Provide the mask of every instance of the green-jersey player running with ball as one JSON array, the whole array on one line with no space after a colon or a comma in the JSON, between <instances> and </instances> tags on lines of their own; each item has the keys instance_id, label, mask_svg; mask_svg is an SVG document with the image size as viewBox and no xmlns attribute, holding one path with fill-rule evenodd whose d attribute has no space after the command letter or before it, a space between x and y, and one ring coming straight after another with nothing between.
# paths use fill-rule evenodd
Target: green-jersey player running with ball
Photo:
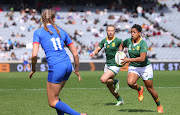
<instances>
[{"instance_id":1,"label":"green-jersey player running with ball","mask_svg":"<svg viewBox=\"0 0 180 115\"><path fill-rule=\"evenodd\" d=\"M124 103L124 101L120 96L118 93L119 87L119 80L114 78L119 71L120 71L120 67L117 66L115 62L115 55L118 50L120 45L122 42L122 40L114 36L115 34L115 26L111 25L108 25L106 29L108 37L102 40L99 45L90 55L92 57L93 57L103 48L105 49L106 57L106 63L104 69L104 73L101 77L100 79L102 83L107 84L107 86L110 91L115 97L117 100L116 106L118 106Z\"/></svg>"},{"instance_id":2,"label":"green-jersey player running with ball","mask_svg":"<svg viewBox=\"0 0 180 115\"><path fill-rule=\"evenodd\" d=\"M152 96L157 106L158 113L163 113L163 108L160 102L158 95L153 86L153 69L151 64L146 55L147 55L147 52L148 48L147 44L143 39L142 41L141 35L142 29L140 25L135 24L135 25L132 26L131 31L131 38L127 39L120 45L119 50L123 50L126 46L128 49L128 51L130 58L121 59L124 61L121 63L125 64L126 63L130 63L128 69L127 82L130 88L137 90L139 94L138 99L139 97L139 101L143 101L144 96L143 95L144 88L143 87L138 85L137 82L137 81L140 77L142 78L147 89Z\"/></svg>"}]
</instances>

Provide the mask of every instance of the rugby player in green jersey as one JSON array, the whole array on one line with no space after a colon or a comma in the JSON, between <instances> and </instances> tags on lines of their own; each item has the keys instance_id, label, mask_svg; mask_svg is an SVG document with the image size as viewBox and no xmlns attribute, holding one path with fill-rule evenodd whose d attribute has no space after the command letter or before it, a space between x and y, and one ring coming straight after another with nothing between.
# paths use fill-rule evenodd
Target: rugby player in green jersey
<instances>
[{"instance_id":1,"label":"rugby player in green jersey","mask_svg":"<svg viewBox=\"0 0 180 115\"><path fill-rule=\"evenodd\" d=\"M114 96L117 100L116 106L118 106L124 103L124 101L120 96L118 93L119 87L119 80L114 78L119 71L120 71L120 67L117 66L115 62L115 55L118 50L120 45L122 42L122 40L114 36L115 34L115 27L112 25L108 25L106 29L108 37L102 40L99 45L90 55L92 57L93 57L103 48L105 49L106 57L106 63L104 69L104 73L101 77L100 79L102 83L107 84L107 86L110 91Z\"/></svg>"},{"instance_id":2,"label":"rugby player in green jersey","mask_svg":"<svg viewBox=\"0 0 180 115\"><path fill-rule=\"evenodd\" d=\"M142 78L147 89L152 96L157 105L158 114L159 113L163 113L163 108L161 104L160 103L158 95L154 89L153 86L153 69L151 64L147 57L147 52L148 48L147 44L141 37L141 33L142 29L140 25L134 24L131 29L131 34L132 38L127 39L120 45L119 50L123 51L124 47L127 47L130 58L121 59L124 61L121 63L125 64L126 63L130 63L129 65L127 78L127 82L130 88L137 90L139 94L138 99L139 97L139 101L142 101L144 97L143 94L144 87L138 85L136 82L140 77Z\"/></svg>"}]
</instances>

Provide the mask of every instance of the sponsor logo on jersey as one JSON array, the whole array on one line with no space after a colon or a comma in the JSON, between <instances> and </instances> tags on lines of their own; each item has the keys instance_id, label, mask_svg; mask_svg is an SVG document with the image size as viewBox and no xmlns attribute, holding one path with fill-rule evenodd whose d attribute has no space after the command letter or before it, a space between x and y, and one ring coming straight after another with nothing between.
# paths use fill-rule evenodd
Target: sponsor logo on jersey
<instances>
[{"instance_id":1,"label":"sponsor logo on jersey","mask_svg":"<svg viewBox=\"0 0 180 115\"><path fill-rule=\"evenodd\" d=\"M108 45L107 47L108 49L110 45Z\"/></svg>"},{"instance_id":2,"label":"sponsor logo on jersey","mask_svg":"<svg viewBox=\"0 0 180 115\"><path fill-rule=\"evenodd\" d=\"M112 43L112 47L115 47L115 43Z\"/></svg>"},{"instance_id":3,"label":"sponsor logo on jersey","mask_svg":"<svg viewBox=\"0 0 180 115\"><path fill-rule=\"evenodd\" d=\"M140 46L137 46L137 50L140 50Z\"/></svg>"},{"instance_id":4,"label":"sponsor logo on jersey","mask_svg":"<svg viewBox=\"0 0 180 115\"><path fill-rule=\"evenodd\" d=\"M131 49L134 50L135 50L135 48Z\"/></svg>"}]
</instances>

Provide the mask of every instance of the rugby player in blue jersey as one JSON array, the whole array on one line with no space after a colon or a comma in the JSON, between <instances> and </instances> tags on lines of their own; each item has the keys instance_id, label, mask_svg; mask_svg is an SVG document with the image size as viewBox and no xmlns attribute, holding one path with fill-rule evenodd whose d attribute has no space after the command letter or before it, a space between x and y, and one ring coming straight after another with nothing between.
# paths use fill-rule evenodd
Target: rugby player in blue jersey
<instances>
[{"instance_id":1,"label":"rugby player in blue jersey","mask_svg":"<svg viewBox=\"0 0 180 115\"><path fill-rule=\"evenodd\" d=\"M43 48L46 55L47 60L49 68L48 72L47 85L47 92L48 100L50 107L55 108L58 114L59 115L64 115L64 113L66 113L72 115L86 115L85 113L81 113L77 112L71 108L65 103L60 100L59 98L59 94L69 77L72 71L72 65L68 55L67 55L65 50L64 48L64 44L67 46L72 53L74 58L75 68L74 72L75 72L79 79L79 81L81 81L81 77L79 73L79 59L78 54L74 45L71 39L67 33L63 30L55 25L55 13L51 10L46 9L42 12L41 16L44 27L38 29L34 32L33 41L32 63L32 70L30 73L29 78L31 79L36 70L37 54L38 54L39 44L41 44L42 48Z\"/></svg>"}]
</instances>

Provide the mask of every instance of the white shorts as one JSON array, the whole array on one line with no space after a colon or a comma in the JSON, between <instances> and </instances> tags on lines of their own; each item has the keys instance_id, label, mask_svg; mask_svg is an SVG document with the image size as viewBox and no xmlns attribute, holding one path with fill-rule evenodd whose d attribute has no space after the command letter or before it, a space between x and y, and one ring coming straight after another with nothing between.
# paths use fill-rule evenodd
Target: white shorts
<instances>
[{"instance_id":1,"label":"white shorts","mask_svg":"<svg viewBox=\"0 0 180 115\"><path fill-rule=\"evenodd\" d=\"M108 70L112 70L110 71L114 72L115 75L120 71L121 67L113 66L109 66L106 64L105 63L104 69L104 73Z\"/></svg>"},{"instance_id":2,"label":"white shorts","mask_svg":"<svg viewBox=\"0 0 180 115\"><path fill-rule=\"evenodd\" d=\"M128 73L132 73L130 72L135 73L144 80L152 80L153 78L153 69L151 64L149 65L148 65L144 67L139 67L129 66L128 69Z\"/></svg>"}]
</instances>

